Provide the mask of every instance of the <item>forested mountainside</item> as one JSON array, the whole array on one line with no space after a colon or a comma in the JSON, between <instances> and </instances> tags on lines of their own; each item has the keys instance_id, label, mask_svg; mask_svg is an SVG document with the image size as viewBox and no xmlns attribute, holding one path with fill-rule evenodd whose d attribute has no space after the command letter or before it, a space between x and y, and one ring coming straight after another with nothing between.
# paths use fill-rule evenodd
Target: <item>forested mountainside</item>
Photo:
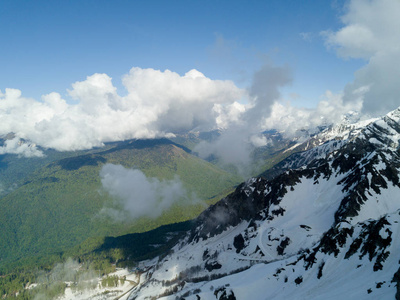
<instances>
[{"instance_id":1,"label":"forested mountainside","mask_svg":"<svg viewBox=\"0 0 400 300\"><path fill-rule=\"evenodd\" d=\"M118 143L102 151L77 155L56 160L42 167L39 167L12 191L1 198L0 225L2 229L0 233L0 265L32 257L58 255L70 248L78 245L90 237L115 236L128 233L148 231L161 225L183 221L193 218L204 209L204 204L193 202L188 203L178 202L158 218L120 219L101 214L102 209L114 206L112 197L104 190L101 183L100 172L105 164L121 165L127 168L138 169L148 176L165 180L172 179L177 175L189 195L193 195L203 201L215 202L221 194L226 193L236 185L240 179L190 154L188 150L168 140L149 140Z\"/></svg>"}]
</instances>

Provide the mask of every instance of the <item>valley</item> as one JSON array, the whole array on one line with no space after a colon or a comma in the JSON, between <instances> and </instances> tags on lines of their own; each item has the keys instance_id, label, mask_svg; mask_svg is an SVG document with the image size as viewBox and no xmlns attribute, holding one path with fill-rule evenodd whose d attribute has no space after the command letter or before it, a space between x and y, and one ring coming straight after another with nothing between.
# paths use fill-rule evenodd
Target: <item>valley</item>
<instances>
[{"instance_id":1,"label":"valley","mask_svg":"<svg viewBox=\"0 0 400 300\"><path fill-rule=\"evenodd\" d=\"M104 147L87 151L67 152L45 151L46 157L26 158L3 154L2 178L9 178L3 184L10 186L0 199L2 208L0 222L3 229L0 233L0 269L3 276L18 281L21 274L21 281L27 280L24 285L37 276L35 269L50 270L53 265L70 257L92 264L92 268L102 268L101 273L109 272L111 263L118 261L121 266L131 265L140 260L157 255L169 249L181 234L191 227L190 223L177 223L193 219L209 205L214 203L229 193L242 180L238 175L230 173L212 164L193 155L189 149L166 139L158 140L139 140L108 144ZM177 175L188 197L175 202L157 218L143 216L133 219L124 213L120 205L102 186L100 172L105 164L140 170L149 178L159 178L156 180L173 180ZM172 240L165 240L163 231L171 231ZM107 210L121 212L118 217L109 214ZM31 158L33 162L30 168L22 168ZM172 224L165 229L159 226ZM136 233L149 232L141 236ZM21 168L24 172L17 172Z\"/></svg>"}]
</instances>

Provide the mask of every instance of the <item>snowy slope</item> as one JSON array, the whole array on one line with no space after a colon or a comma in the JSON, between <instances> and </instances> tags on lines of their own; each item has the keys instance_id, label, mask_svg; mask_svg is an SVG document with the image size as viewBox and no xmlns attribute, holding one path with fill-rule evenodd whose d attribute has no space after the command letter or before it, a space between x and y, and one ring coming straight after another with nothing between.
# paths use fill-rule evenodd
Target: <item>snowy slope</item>
<instances>
[{"instance_id":1,"label":"snowy slope","mask_svg":"<svg viewBox=\"0 0 400 300\"><path fill-rule=\"evenodd\" d=\"M296 169L307 165L312 161L316 159L323 159L330 153L340 148L359 135L361 131L370 124L378 120L378 119L359 120L358 115L354 113L345 116L340 124L327 126L325 129L313 135L308 135L303 142L295 144L294 146L286 150L288 152L290 151L294 153L271 169L262 174L262 176L271 179L289 169Z\"/></svg>"},{"instance_id":2,"label":"snowy slope","mask_svg":"<svg viewBox=\"0 0 400 300\"><path fill-rule=\"evenodd\" d=\"M260 263L245 271L215 280L196 283L187 283L177 295L191 294L184 299L198 299L196 295L203 299L220 299L224 291L228 296L232 292L236 299L353 299L394 299L396 292L396 283L392 282L393 276L398 270L398 255L390 255L382 265L382 270L374 271L373 266L376 260L374 257L371 261L368 254L363 255L360 250L346 259L346 253L351 249L352 239L356 239L363 232L363 226L370 224L367 222L358 224L355 228L351 227L354 231L352 237L349 236L337 255L318 252L313 265L306 270L307 262L297 256L267 264ZM399 227L395 225L395 231L391 233L392 243L385 249L387 253L399 251L400 244ZM389 215L385 218L391 224L400 221L399 213ZM380 233L387 239L385 235L385 226ZM167 299L175 299L176 295L164 298Z\"/></svg>"},{"instance_id":3,"label":"snowy slope","mask_svg":"<svg viewBox=\"0 0 400 300\"><path fill-rule=\"evenodd\" d=\"M400 131L400 111L396 110L381 118L361 127L354 128L338 138L340 142L334 147L327 147L335 138L305 152L305 156L311 157L316 153L325 153L307 161L299 168L285 171L271 180L253 178L239 186L235 192L208 209L199 216L192 231L165 256L146 264L152 268L141 277L141 283L131 295L129 299L144 299L148 297L165 297L169 299L386 299L400 298L397 285L400 281L400 231L399 227L400 215L400 153L399 149Z\"/></svg>"}]
</instances>

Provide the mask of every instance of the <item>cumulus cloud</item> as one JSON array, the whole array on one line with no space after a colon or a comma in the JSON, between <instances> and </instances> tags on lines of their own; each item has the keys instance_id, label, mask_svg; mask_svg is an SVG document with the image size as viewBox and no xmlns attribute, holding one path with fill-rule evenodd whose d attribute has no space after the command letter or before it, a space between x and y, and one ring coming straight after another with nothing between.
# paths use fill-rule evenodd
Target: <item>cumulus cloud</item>
<instances>
[{"instance_id":1,"label":"cumulus cloud","mask_svg":"<svg viewBox=\"0 0 400 300\"><path fill-rule=\"evenodd\" d=\"M214 127L216 115L213 109L214 105L229 104L242 97L243 92L230 81L211 80L196 70L191 70L182 77L176 73L169 71L162 72L149 69L145 69L133 68L123 79L124 85L129 92L127 104L139 104L141 108L141 112L148 116L150 120L156 119L156 122L148 124L153 130L160 131L174 132L185 129L188 130L196 128L209 128L211 123Z\"/></svg>"},{"instance_id":2,"label":"cumulus cloud","mask_svg":"<svg viewBox=\"0 0 400 300\"><path fill-rule=\"evenodd\" d=\"M243 114L246 110L246 105L239 103L235 101L235 102L229 105L227 105L215 104L213 110L218 116L216 119L216 124L219 129L226 129L232 125L233 124L237 124L240 120Z\"/></svg>"},{"instance_id":3,"label":"cumulus cloud","mask_svg":"<svg viewBox=\"0 0 400 300\"><path fill-rule=\"evenodd\" d=\"M168 70L164 72L152 69L133 68L123 78L123 85L129 93L125 96L119 96L111 78L105 74L95 74L80 82L72 83L72 89L68 91L71 97L77 101L73 104L69 104L57 93L51 93L42 97L41 101L23 97L20 90L12 89L6 89L4 94L0 92L0 117L2 121L0 128L0 136L13 132L17 138L29 140L33 143L46 148L51 148L61 151L87 149L98 146L102 146L104 142L108 142L136 138L151 138L170 135L183 130L200 129L211 129L217 126L217 120L226 110L220 107L230 105L241 98L245 93L231 81L211 80L196 70L191 70L183 76Z\"/></svg>"},{"instance_id":4,"label":"cumulus cloud","mask_svg":"<svg viewBox=\"0 0 400 300\"><path fill-rule=\"evenodd\" d=\"M127 218L133 219L145 216L153 218L160 216L164 210L168 209L175 203L183 199L190 199L178 176L171 180L160 180L156 178L148 178L144 173L137 169L127 169L120 165L106 164L101 170L100 175L103 188L112 196L117 200L116 208L102 210L103 212L121 221Z\"/></svg>"},{"instance_id":5,"label":"cumulus cloud","mask_svg":"<svg viewBox=\"0 0 400 300\"><path fill-rule=\"evenodd\" d=\"M398 33L400 26L400 2L396 0L373 0L369 1L357 0L353 0L348 3L346 12L342 17L344 27L335 32L324 32L327 46L336 50L339 56L346 58L366 59L367 64L355 73L355 80L346 86L343 97L345 102L352 102L354 98L354 92L364 87L368 87L369 91L364 96L363 108L364 112L379 114L385 113L399 106L400 85L398 83L398 78L400 78L400 36Z\"/></svg>"},{"instance_id":6,"label":"cumulus cloud","mask_svg":"<svg viewBox=\"0 0 400 300\"><path fill-rule=\"evenodd\" d=\"M345 103L343 99L343 94L334 94L329 91L326 92L322 99L318 104L317 107L312 109L295 107L287 103L275 102L271 108L271 113L268 117L264 119L264 123L263 128L268 129L275 129L282 132L287 138L294 138L298 136L300 130L311 130L315 129L319 126L324 125L336 124L342 120L343 116L351 112L359 112L362 106L363 96L366 91L364 90L355 91L353 102Z\"/></svg>"}]
</instances>

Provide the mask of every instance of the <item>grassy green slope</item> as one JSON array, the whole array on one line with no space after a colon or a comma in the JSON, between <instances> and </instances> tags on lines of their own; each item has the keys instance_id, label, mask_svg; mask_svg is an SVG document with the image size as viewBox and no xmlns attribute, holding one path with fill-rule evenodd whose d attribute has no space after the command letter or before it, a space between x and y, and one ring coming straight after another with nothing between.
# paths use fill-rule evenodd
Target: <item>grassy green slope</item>
<instances>
[{"instance_id":1,"label":"grassy green slope","mask_svg":"<svg viewBox=\"0 0 400 300\"><path fill-rule=\"evenodd\" d=\"M152 141L141 141L119 144L106 151L62 159L37 170L26 183L0 200L0 266L10 262L33 256L43 256L60 252L77 245L90 237L101 236L114 236L134 232L143 232L165 224L187 220L194 217L204 209L203 205L184 206L178 203L157 219L142 218L131 222L119 223L103 217L99 213L102 208L112 202L110 196L102 190L99 174L102 166L106 163L120 164L126 167L141 169L147 176L163 179L173 178L174 174L179 175L186 188L190 191L196 193L199 198L215 202L220 194L228 191L239 182L237 178L190 154L178 146L166 140L154 140Z\"/></svg>"}]
</instances>

